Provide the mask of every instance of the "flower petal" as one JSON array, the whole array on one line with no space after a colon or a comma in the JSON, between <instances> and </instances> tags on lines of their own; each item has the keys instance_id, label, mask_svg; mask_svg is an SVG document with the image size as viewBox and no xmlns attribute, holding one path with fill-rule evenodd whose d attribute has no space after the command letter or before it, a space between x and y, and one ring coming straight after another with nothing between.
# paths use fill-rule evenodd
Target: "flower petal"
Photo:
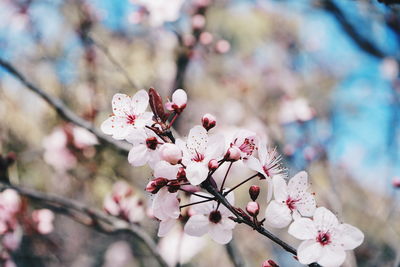
<instances>
[{"instance_id":1,"label":"flower petal","mask_svg":"<svg viewBox=\"0 0 400 267\"><path fill-rule=\"evenodd\" d=\"M339 223L337 217L330 211L324 207L320 207L315 210L314 217L313 215L315 225L317 229L325 232L329 230L333 229L339 225Z\"/></svg>"},{"instance_id":2,"label":"flower petal","mask_svg":"<svg viewBox=\"0 0 400 267\"><path fill-rule=\"evenodd\" d=\"M335 249L331 246L323 246L321 256L317 262L319 264L323 266L330 267L338 267L342 265L345 259L346 255L344 251L344 250L339 249Z\"/></svg>"},{"instance_id":3,"label":"flower petal","mask_svg":"<svg viewBox=\"0 0 400 267\"><path fill-rule=\"evenodd\" d=\"M158 232L158 237L164 237L176 224L177 220L173 219L169 219L161 221L160 222Z\"/></svg>"},{"instance_id":4,"label":"flower petal","mask_svg":"<svg viewBox=\"0 0 400 267\"><path fill-rule=\"evenodd\" d=\"M127 96L129 95L123 94L118 93L114 95L112 101L112 105L113 113L117 116L125 117L127 113L128 114L131 114L131 97Z\"/></svg>"},{"instance_id":5,"label":"flower petal","mask_svg":"<svg viewBox=\"0 0 400 267\"><path fill-rule=\"evenodd\" d=\"M133 128L130 132L128 136L126 138L127 141L133 145L144 144L145 144L146 140L149 137L144 129L137 129Z\"/></svg>"},{"instance_id":6,"label":"flower petal","mask_svg":"<svg viewBox=\"0 0 400 267\"><path fill-rule=\"evenodd\" d=\"M309 186L308 181L308 174L304 171L300 171L302 172L299 172L293 177L289 180L288 185L288 192L291 197L295 199L298 199L304 194L302 193L306 192Z\"/></svg>"},{"instance_id":7,"label":"flower petal","mask_svg":"<svg viewBox=\"0 0 400 267\"><path fill-rule=\"evenodd\" d=\"M214 208L215 201L209 201L211 202L207 202L201 203L191 206L191 210L196 214L201 214L206 215L208 216L209 214ZM195 195L191 195L190 199L190 203L193 203L205 200L206 199ZM209 197L212 197L212 195L202 192L198 192L197 194Z\"/></svg>"},{"instance_id":8,"label":"flower petal","mask_svg":"<svg viewBox=\"0 0 400 267\"><path fill-rule=\"evenodd\" d=\"M299 246L297 250L297 256L300 263L305 264L309 264L315 262L321 257L322 251L322 246L314 240L307 240L302 242Z\"/></svg>"},{"instance_id":9,"label":"flower petal","mask_svg":"<svg viewBox=\"0 0 400 267\"><path fill-rule=\"evenodd\" d=\"M205 159L208 161L212 159L218 159L223 156L225 147L224 141L224 137L221 135L214 135L209 138L209 139L205 153Z\"/></svg>"},{"instance_id":10,"label":"flower petal","mask_svg":"<svg viewBox=\"0 0 400 267\"><path fill-rule=\"evenodd\" d=\"M266 209L265 215L266 221L270 226L277 228L283 228L289 225L289 224L292 220L291 211L287 206L286 204L280 203L275 200L271 201Z\"/></svg>"},{"instance_id":11,"label":"flower petal","mask_svg":"<svg viewBox=\"0 0 400 267\"><path fill-rule=\"evenodd\" d=\"M305 192L301 197L301 198L296 204L296 208L300 213L303 216L305 216L312 217L316 209L316 202L314 197L311 193Z\"/></svg>"},{"instance_id":12,"label":"flower petal","mask_svg":"<svg viewBox=\"0 0 400 267\"><path fill-rule=\"evenodd\" d=\"M295 220L290 226L287 232L296 238L301 240L314 239L317 237L318 232L312 220L308 218L302 218Z\"/></svg>"},{"instance_id":13,"label":"flower petal","mask_svg":"<svg viewBox=\"0 0 400 267\"><path fill-rule=\"evenodd\" d=\"M247 158L248 159L244 161L245 165L250 169L260 173L266 176L266 175L259 160L256 158L252 156L251 156Z\"/></svg>"},{"instance_id":14,"label":"flower petal","mask_svg":"<svg viewBox=\"0 0 400 267\"><path fill-rule=\"evenodd\" d=\"M211 238L216 242L220 244L226 244L230 242L232 238L232 230L230 229L226 229L220 224L216 224L210 223L209 228L209 233Z\"/></svg>"},{"instance_id":15,"label":"flower petal","mask_svg":"<svg viewBox=\"0 0 400 267\"><path fill-rule=\"evenodd\" d=\"M187 140L186 146L191 155L196 155L196 153L199 153L204 154L207 146L208 140L208 136L207 132L204 128L204 127L197 125L192 128L189 133Z\"/></svg>"},{"instance_id":16,"label":"flower petal","mask_svg":"<svg viewBox=\"0 0 400 267\"><path fill-rule=\"evenodd\" d=\"M357 228L351 225L347 224L343 224L339 225L338 230L340 231L341 235L338 242L344 250L351 250L357 247L363 242L364 238L364 234Z\"/></svg>"},{"instance_id":17,"label":"flower petal","mask_svg":"<svg viewBox=\"0 0 400 267\"><path fill-rule=\"evenodd\" d=\"M207 177L208 173L208 166L200 162L201 163L195 162L193 162L189 164L186 169L186 176L189 181L192 185L198 185L204 181Z\"/></svg>"},{"instance_id":18,"label":"flower petal","mask_svg":"<svg viewBox=\"0 0 400 267\"><path fill-rule=\"evenodd\" d=\"M208 228L209 222L207 217L203 215L192 215L187 222L184 227L184 232L189 235L194 236L201 236L207 233L208 232Z\"/></svg>"},{"instance_id":19,"label":"flower petal","mask_svg":"<svg viewBox=\"0 0 400 267\"><path fill-rule=\"evenodd\" d=\"M153 215L160 220L164 220L173 218L174 219L178 218L180 214L179 203L178 199L177 198L177 193L171 193L165 188L161 188L157 194L156 194L152 204Z\"/></svg>"},{"instance_id":20,"label":"flower petal","mask_svg":"<svg viewBox=\"0 0 400 267\"><path fill-rule=\"evenodd\" d=\"M172 165L169 163L165 161L159 161L161 162L157 163L154 169L154 177L157 178L161 178L159 177L165 178L169 180L172 180L177 178L177 173L179 169L179 165Z\"/></svg>"},{"instance_id":21,"label":"flower petal","mask_svg":"<svg viewBox=\"0 0 400 267\"><path fill-rule=\"evenodd\" d=\"M131 128L129 124L126 123L126 119L125 117L111 116L101 124L101 129L105 134L112 135L112 137L118 140L122 140L127 137L127 136L132 128Z\"/></svg>"},{"instance_id":22,"label":"flower petal","mask_svg":"<svg viewBox=\"0 0 400 267\"><path fill-rule=\"evenodd\" d=\"M273 180L274 198L279 202L286 201L288 197L288 187L285 180L280 176L275 176L274 175Z\"/></svg>"},{"instance_id":23,"label":"flower petal","mask_svg":"<svg viewBox=\"0 0 400 267\"><path fill-rule=\"evenodd\" d=\"M149 155L147 146L143 144L139 144L141 145L134 146L129 152L128 156L128 160L130 164L136 167L145 165L148 161L149 159Z\"/></svg>"},{"instance_id":24,"label":"flower petal","mask_svg":"<svg viewBox=\"0 0 400 267\"><path fill-rule=\"evenodd\" d=\"M144 90L139 90L132 98L131 105L132 109L132 113L136 115L144 113L147 107L149 102L149 98L148 93Z\"/></svg>"}]
</instances>

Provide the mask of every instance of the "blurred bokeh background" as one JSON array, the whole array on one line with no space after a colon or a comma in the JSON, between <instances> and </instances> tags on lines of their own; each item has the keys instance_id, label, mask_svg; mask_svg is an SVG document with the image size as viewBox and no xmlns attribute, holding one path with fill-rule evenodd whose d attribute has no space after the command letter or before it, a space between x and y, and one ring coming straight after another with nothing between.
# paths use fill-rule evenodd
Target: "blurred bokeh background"
<instances>
[{"instance_id":1,"label":"blurred bokeh background","mask_svg":"<svg viewBox=\"0 0 400 267\"><path fill-rule=\"evenodd\" d=\"M118 92L133 95L138 89L155 87L165 99L177 88L185 88L189 97L188 106L174 128L182 137L206 112L217 116L217 131L231 133L239 128L247 128L267 137L271 146L278 148L291 175L301 170L308 170L319 205L330 207L342 221L358 226L367 235L363 245L348 255L345 266L400 266L400 222L398 196L400 188L400 82L399 78L400 46L400 6L388 6L373 0L120 0L0 0L0 58L10 63L31 82L51 95L62 100L69 108L98 127L111 113L111 97ZM89 206L102 209L104 198L118 179L127 181L148 208L149 198L143 189L151 176L151 169L130 167L126 158L112 147L99 144L94 137L62 120L50 106L0 66L0 154L14 152L17 160L8 170L12 183L78 200ZM140 242L122 235L106 235L76 222L68 216L57 214L54 232L44 236L24 236L21 248L14 252L13 257L18 266L159 266ZM233 266L224 247L214 243L208 238L183 240L179 228L164 239L156 239L157 221L147 217L138 223L158 242L159 249L171 266L175 266L177 253L181 253L184 266ZM273 259L282 266L296 266L296 262L281 249L244 226L235 227L236 246L248 266L260 266L265 259ZM273 231L293 245L299 244L283 231ZM244 206L248 198L245 188L236 198ZM232 179L244 178L242 170L237 168ZM180 243L188 251L177 252ZM35 208L41 204L27 202Z\"/></svg>"}]
</instances>

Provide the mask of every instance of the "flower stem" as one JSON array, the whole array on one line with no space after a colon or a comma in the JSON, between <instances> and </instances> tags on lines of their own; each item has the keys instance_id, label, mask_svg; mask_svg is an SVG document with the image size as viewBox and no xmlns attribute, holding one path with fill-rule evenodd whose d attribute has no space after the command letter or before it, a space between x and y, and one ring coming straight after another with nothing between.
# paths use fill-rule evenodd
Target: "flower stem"
<instances>
[{"instance_id":1,"label":"flower stem","mask_svg":"<svg viewBox=\"0 0 400 267\"><path fill-rule=\"evenodd\" d=\"M211 200L215 200L213 199L215 198L206 196L199 194L198 194L194 192L189 191L181 188L178 189L189 194L193 195L206 199Z\"/></svg>"},{"instance_id":2,"label":"flower stem","mask_svg":"<svg viewBox=\"0 0 400 267\"><path fill-rule=\"evenodd\" d=\"M228 190L229 191L223 193L224 197L225 196L232 191L239 187L245 183L258 176L258 172L257 174L251 176L238 184L232 188Z\"/></svg>"},{"instance_id":3,"label":"flower stem","mask_svg":"<svg viewBox=\"0 0 400 267\"><path fill-rule=\"evenodd\" d=\"M200 201L199 201L183 205L179 207L180 209L190 206L202 203L204 203L215 200L216 199L208 199Z\"/></svg>"}]
</instances>

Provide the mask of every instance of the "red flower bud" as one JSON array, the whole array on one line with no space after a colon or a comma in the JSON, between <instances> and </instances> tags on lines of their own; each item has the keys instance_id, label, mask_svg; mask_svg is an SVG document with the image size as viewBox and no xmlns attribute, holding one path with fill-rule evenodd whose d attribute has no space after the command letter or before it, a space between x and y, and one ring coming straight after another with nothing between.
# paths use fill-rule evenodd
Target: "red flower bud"
<instances>
[{"instance_id":1,"label":"red flower bud","mask_svg":"<svg viewBox=\"0 0 400 267\"><path fill-rule=\"evenodd\" d=\"M218 168L219 164L217 160L215 159L211 159L213 160L210 160L208 164L208 168L211 170L216 170Z\"/></svg>"},{"instance_id":2,"label":"red flower bud","mask_svg":"<svg viewBox=\"0 0 400 267\"><path fill-rule=\"evenodd\" d=\"M257 197L258 198L260 191L260 187L256 185L252 185L249 189L249 194L252 200L255 201L256 201Z\"/></svg>"},{"instance_id":3,"label":"red flower bud","mask_svg":"<svg viewBox=\"0 0 400 267\"><path fill-rule=\"evenodd\" d=\"M235 146L231 146L227 151L225 155L225 159L229 161L236 161L240 159L241 157L241 151Z\"/></svg>"},{"instance_id":4,"label":"red flower bud","mask_svg":"<svg viewBox=\"0 0 400 267\"><path fill-rule=\"evenodd\" d=\"M279 265L278 265L272 260L265 260L267 261L263 262L262 267L279 267Z\"/></svg>"},{"instance_id":5,"label":"red flower bud","mask_svg":"<svg viewBox=\"0 0 400 267\"><path fill-rule=\"evenodd\" d=\"M202 118L202 124L204 128L208 131L214 127L216 126L216 119L213 115L209 114L205 114Z\"/></svg>"},{"instance_id":6,"label":"red flower bud","mask_svg":"<svg viewBox=\"0 0 400 267\"><path fill-rule=\"evenodd\" d=\"M151 194L156 194L162 187L166 186L169 180L165 178L160 177L153 180L148 183L145 190L148 192L153 193Z\"/></svg>"},{"instance_id":7,"label":"red flower bud","mask_svg":"<svg viewBox=\"0 0 400 267\"><path fill-rule=\"evenodd\" d=\"M246 205L246 210L250 216L256 217L258 215L259 211L259 204L256 202L248 202L247 207Z\"/></svg>"}]
</instances>

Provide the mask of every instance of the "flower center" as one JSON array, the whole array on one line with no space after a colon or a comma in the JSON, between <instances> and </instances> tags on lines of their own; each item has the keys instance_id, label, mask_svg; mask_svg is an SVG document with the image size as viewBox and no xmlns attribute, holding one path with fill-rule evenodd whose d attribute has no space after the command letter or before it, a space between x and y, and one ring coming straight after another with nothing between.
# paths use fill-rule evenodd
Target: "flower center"
<instances>
[{"instance_id":1,"label":"flower center","mask_svg":"<svg viewBox=\"0 0 400 267\"><path fill-rule=\"evenodd\" d=\"M331 243L331 237L329 233L330 232L325 232L325 233L321 231L318 231L318 235L316 239L316 241L320 243L323 246L327 245Z\"/></svg>"},{"instance_id":2,"label":"flower center","mask_svg":"<svg viewBox=\"0 0 400 267\"><path fill-rule=\"evenodd\" d=\"M213 211L209 214L209 221L216 224L220 222L222 218L221 213L217 210Z\"/></svg>"},{"instance_id":3,"label":"flower center","mask_svg":"<svg viewBox=\"0 0 400 267\"><path fill-rule=\"evenodd\" d=\"M157 148L158 142L156 137L150 137L146 139L146 145L149 149L154 150Z\"/></svg>"},{"instance_id":4,"label":"flower center","mask_svg":"<svg viewBox=\"0 0 400 267\"><path fill-rule=\"evenodd\" d=\"M133 125L135 124L136 117L137 116L133 115L129 114L131 115L127 115L126 119L127 117L127 123Z\"/></svg>"},{"instance_id":5,"label":"flower center","mask_svg":"<svg viewBox=\"0 0 400 267\"><path fill-rule=\"evenodd\" d=\"M286 204L291 211L295 210L296 208L296 203L301 199L293 199L290 197L288 197L286 201Z\"/></svg>"},{"instance_id":6,"label":"flower center","mask_svg":"<svg viewBox=\"0 0 400 267\"><path fill-rule=\"evenodd\" d=\"M255 147L254 139L252 139L246 138L243 143L243 144L240 145L239 148L241 151L249 156L252 155L253 151L254 151Z\"/></svg>"},{"instance_id":7,"label":"flower center","mask_svg":"<svg viewBox=\"0 0 400 267\"><path fill-rule=\"evenodd\" d=\"M202 162L204 160L205 156L202 154L196 151L196 155L192 158L192 161L198 162Z\"/></svg>"}]
</instances>

